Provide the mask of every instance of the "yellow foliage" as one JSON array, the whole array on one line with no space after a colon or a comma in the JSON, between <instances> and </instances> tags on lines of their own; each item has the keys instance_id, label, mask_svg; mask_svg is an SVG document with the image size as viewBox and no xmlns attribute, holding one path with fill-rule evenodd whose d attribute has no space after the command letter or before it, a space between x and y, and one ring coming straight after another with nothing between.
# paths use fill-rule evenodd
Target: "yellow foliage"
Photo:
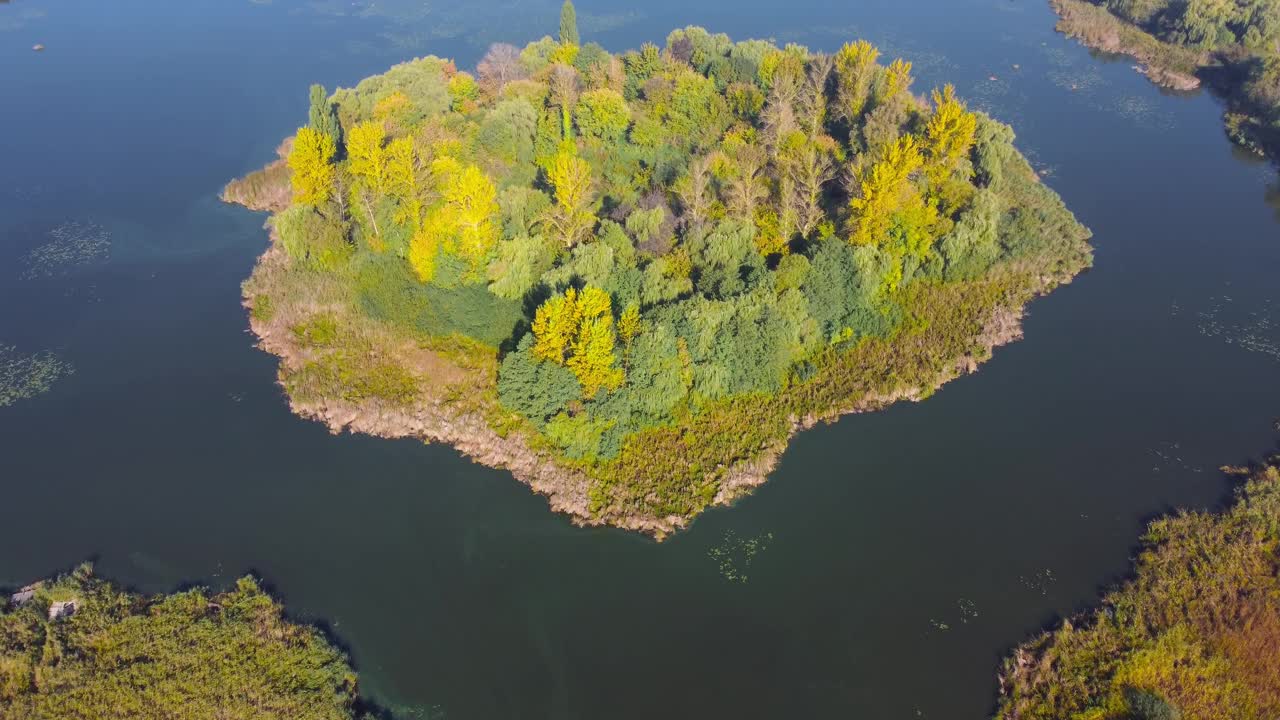
<instances>
[{"instance_id":1,"label":"yellow foliage","mask_svg":"<svg viewBox=\"0 0 1280 720\"><path fill-rule=\"evenodd\" d=\"M579 45L570 43L561 43L548 55L548 62L551 64L563 64L572 67L580 51Z\"/></svg>"},{"instance_id":2,"label":"yellow foliage","mask_svg":"<svg viewBox=\"0 0 1280 720\"><path fill-rule=\"evenodd\" d=\"M535 341L532 350L535 357L560 364L565 364L566 354L579 325L577 291L571 287L563 295L553 296L546 301L537 309L532 327L535 337Z\"/></svg>"},{"instance_id":3,"label":"yellow foliage","mask_svg":"<svg viewBox=\"0 0 1280 720\"><path fill-rule=\"evenodd\" d=\"M431 216L414 232L409 244L408 260L417 277L423 282L429 282L434 275L436 257L440 247L441 229Z\"/></svg>"},{"instance_id":4,"label":"yellow foliage","mask_svg":"<svg viewBox=\"0 0 1280 720\"><path fill-rule=\"evenodd\" d=\"M974 144L977 125L977 115L966 111L962 103L955 96L954 87L948 83L941 92L935 90L932 97L936 109L926 125L924 134L929 161L928 172L932 183L936 184L945 180L967 154Z\"/></svg>"},{"instance_id":5,"label":"yellow foliage","mask_svg":"<svg viewBox=\"0 0 1280 720\"><path fill-rule=\"evenodd\" d=\"M886 105L908 90L912 82L911 76L912 64L899 58L893 61L886 70L884 93L881 102Z\"/></svg>"},{"instance_id":6,"label":"yellow foliage","mask_svg":"<svg viewBox=\"0 0 1280 720\"><path fill-rule=\"evenodd\" d=\"M336 150L334 141L330 136L308 127L299 129L287 162L292 172L291 181L296 202L315 207L324 202L330 195L334 186L335 169L331 162Z\"/></svg>"},{"instance_id":7,"label":"yellow foliage","mask_svg":"<svg viewBox=\"0 0 1280 720\"><path fill-rule=\"evenodd\" d=\"M380 120L393 120L409 109L410 101L408 97L401 91L397 91L376 102L374 109L374 116Z\"/></svg>"},{"instance_id":8,"label":"yellow foliage","mask_svg":"<svg viewBox=\"0 0 1280 720\"><path fill-rule=\"evenodd\" d=\"M922 167L924 160L914 135L905 135L889 148L883 160L877 163L864 173L860 181L860 196L853 199L851 205L855 227L851 240L856 244L868 244L882 241L891 224L893 215L902 208L911 197L919 198L910 182L910 176Z\"/></svg>"},{"instance_id":9,"label":"yellow foliage","mask_svg":"<svg viewBox=\"0 0 1280 720\"><path fill-rule=\"evenodd\" d=\"M841 110L847 119L856 120L864 110L880 51L864 39L853 43L846 43L835 55L835 65L838 91L837 96L842 105Z\"/></svg>"},{"instance_id":10,"label":"yellow foliage","mask_svg":"<svg viewBox=\"0 0 1280 720\"><path fill-rule=\"evenodd\" d=\"M617 336L614 330L610 296L598 287L586 286L581 293L570 287L564 294L549 298L536 312L533 326L534 338L533 354L537 358L566 366L581 383L585 397L592 397L602 388L615 389L621 385L624 379L623 371L615 366L614 350ZM633 319L628 319L628 332L638 332L639 314L636 307Z\"/></svg>"},{"instance_id":11,"label":"yellow foliage","mask_svg":"<svg viewBox=\"0 0 1280 720\"><path fill-rule=\"evenodd\" d=\"M620 339L627 345L644 330L641 319L638 305L633 304L628 306L619 318L618 327L618 334Z\"/></svg>"},{"instance_id":12,"label":"yellow foliage","mask_svg":"<svg viewBox=\"0 0 1280 720\"><path fill-rule=\"evenodd\" d=\"M346 144L349 170L353 176L364 182L366 186L376 194L380 194L386 191L387 179L387 152L385 146L386 131L382 122L369 121L357 124L347 133Z\"/></svg>"},{"instance_id":13,"label":"yellow foliage","mask_svg":"<svg viewBox=\"0 0 1280 720\"><path fill-rule=\"evenodd\" d=\"M498 229L494 221L499 212L496 188L486 175L475 165L467 165L458 172L452 174L446 179L443 192L444 205L440 212L445 216L445 221L452 231L453 236L452 249L460 256L468 260L473 268L480 267L497 242Z\"/></svg>"},{"instance_id":14,"label":"yellow foliage","mask_svg":"<svg viewBox=\"0 0 1280 720\"><path fill-rule=\"evenodd\" d=\"M593 200L591 169L589 164L568 149L562 149L555 157L547 170L548 179L554 189L556 204L551 220L552 226L566 247L571 247L581 241L595 224L595 218L590 208Z\"/></svg>"}]
</instances>

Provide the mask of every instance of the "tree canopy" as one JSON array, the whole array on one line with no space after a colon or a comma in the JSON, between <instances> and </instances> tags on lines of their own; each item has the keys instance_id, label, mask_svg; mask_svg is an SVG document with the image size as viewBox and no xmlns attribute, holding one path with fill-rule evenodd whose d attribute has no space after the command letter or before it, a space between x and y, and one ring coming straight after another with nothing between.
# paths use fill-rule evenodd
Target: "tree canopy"
<instances>
[{"instance_id":1,"label":"tree canopy","mask_svg":"<svg viewBox=\"0 0 1280 720\"><path fill-rule=\"evenodd\" d=\"M494 429L523 438L552 462L585 474L596 516L690 516L711 500L724 473L780 446L797 417L825 417L890 382L930 386L983 347L985 322L1089 264L1088 235L1014 148L1011 129L966 106L949 85L917 98L910 63L856 40L830 55L759 40L739 41L694 26L673 31L664 43L617 54L579 38L572 4L565 3L559 38L489 48L473 76L434 56L408 62L312 105L336 107L341 145L310 125L299 130L289 157L295 201L272 221L290 260L245 284L248 298L269 297L273 312L305 326L321 307L351 328L327 346L310 346L284 382L310 397L372 400L385 387L384 403L439 402L479 410ZM445 382L442 365L470 374L471 387L422 390ZM449 350L431 363L404 354L444 345ZM734 426L736 413L755 414L749 434ZM642 463L645 447L664 450Z\"/></svg>"}]
</instances>

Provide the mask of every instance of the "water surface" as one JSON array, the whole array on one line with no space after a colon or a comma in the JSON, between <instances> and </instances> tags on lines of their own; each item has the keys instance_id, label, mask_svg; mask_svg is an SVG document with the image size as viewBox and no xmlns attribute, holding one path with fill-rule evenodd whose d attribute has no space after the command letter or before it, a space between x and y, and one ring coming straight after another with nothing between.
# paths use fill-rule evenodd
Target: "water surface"
<instances>
[{"instance_id":1,"label":"water surface","mask_svg":"<svg viewBox=\"0 0 1280 720\"><path fill-rule=\"evenodd\" d=\"M1255 458L1275 444L1270 421L1280 410L1280 233L1274 170L1231 151L1213 98L1164 95L1122 61L1097 57L1053 32L1053 14L1038 0L705 2L582 0L582 35L619 51L688 24L829 50L859 35L915 62L918 93L947 80L975 105L1016 126L1020 146L1096 235L1097 267L1031 308L1024 341L1003 349L977 374L952 383L926 402L843 420L799 435L767 487L661 545L620 531L576 529L507 474L473 465L448 448L339 435L291 416L275 383L275 360L253 348L238 290L266 242L261 216L217 203L222 183L270 160L275 144L305 119L307 84L348 85L412 56L435 52L471 67L493 39L523 43L555 28L558 5L550 0L466 2L251 0L152 1L17 0L0 8L0 344L54 353L77 370L43 395L0 409L0 584L17 584L96 556L100 573L151 592L259 572L300 617L326 621L351 651L370 695L408 718L584 718L727 717L980 718L992 707L998 657L1055 616L1089 604L1100 586L1123 573L1144 519L1175 506L1213 506L1227 489L1215 466ZM70 223L102 228L111 250L27 279L29 254Z\"/></svg>"}]
</instances>

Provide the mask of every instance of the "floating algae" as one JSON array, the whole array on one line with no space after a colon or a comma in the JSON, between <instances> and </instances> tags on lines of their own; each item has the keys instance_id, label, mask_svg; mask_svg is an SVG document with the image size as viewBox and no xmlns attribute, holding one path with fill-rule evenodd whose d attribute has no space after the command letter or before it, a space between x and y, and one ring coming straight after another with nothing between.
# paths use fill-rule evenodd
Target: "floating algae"
<instances>
[{"instance_id":1,"label":"floating algae","mask_svg":"<svg viewBox=\"0 0 1280 720\"><path fill-rule=\"evenodd\" d=\"M717 563L721 576L731 582L745 583L749 580L746 572L757 555L768 547L773 538L773 533L766 533L749 538L739 537L733 530L727 530L720 544L711 548L707 554Z\"/></svg>"},{"instance_id":2,"label":"floating algae","mask_svg":"<svg viewBox=\"0 0 1280 720\"><path fill-rule=\"evenodd\" d=\"M21 400L31 398L48 391L57 380L74 372L72 366L49 352L45 352L28 355L19 353L15 347L0 345L0 407L5 407Z\"/></svg>"},{"instance_id":3,"label":"floating algae","mask_svg":"<svg viewBox=\"0 0 1280 720\"><path fill-rule=\"evenodd\" d=\"M1273 309L1271 300L1265 301L1261 307L1255 310L1241 312L1237 310L1232 297L1224 295L1210 300L1209 308L1197 314L1197 330L1205 337L1216 338L1250 352L1262 353L1280 361L1280 326L1272 316Z\"/></svg>"},{"instance_id":4,"label":"floating algae","mask_svg":"<svg viewBox=\"0 0 1280 720\"><path fill-rule=\"evenodd\" d=\"M109 260L111 240L110 233L100 226L93 223L67 222L49 231L50 241L32 250L26 257L27 268L22 275L23 280L63 275L75 269Z\"/></svg>"}]
</instances>

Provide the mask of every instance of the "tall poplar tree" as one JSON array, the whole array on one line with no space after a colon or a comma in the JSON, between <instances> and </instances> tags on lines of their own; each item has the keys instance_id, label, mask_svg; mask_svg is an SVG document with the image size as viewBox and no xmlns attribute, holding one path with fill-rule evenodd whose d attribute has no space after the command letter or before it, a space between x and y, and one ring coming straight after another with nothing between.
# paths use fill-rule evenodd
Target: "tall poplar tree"
<instances>
[{"instance_id":1,"label":"tall poplar tree","mask_svg":"<svg viewBox=\"0 0 1280 720\"><path fill-rule=\"evenodd\" d=\"M580 41L576 17L576 12L571 0L565 0L561 9L559 34L561 43L568 45L579 45Z\"/></svg>"}]
</instances>

